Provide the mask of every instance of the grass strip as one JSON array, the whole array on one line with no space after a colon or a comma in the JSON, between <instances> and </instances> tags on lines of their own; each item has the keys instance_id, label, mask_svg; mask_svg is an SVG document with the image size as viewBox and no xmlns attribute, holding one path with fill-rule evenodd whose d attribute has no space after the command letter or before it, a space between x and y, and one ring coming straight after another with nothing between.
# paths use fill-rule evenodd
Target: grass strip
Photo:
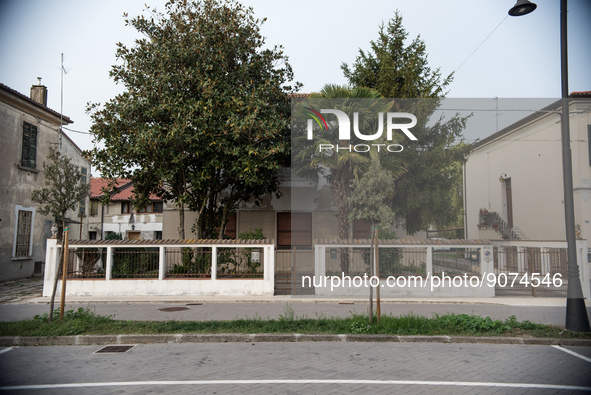
<instances>
[{"instance_id":1,"label":"grass strip","mask_svg":"<svg viewBox=\"0 0 591 395\"><path fill-rule=\"evenodd\" d=\"M312 334L363 334L479 336L503 336L567 338L591 339L591 333L572 332L553 326L538 324L527 321L517 321L514 315L502 321L476 315L456 314L434 315L430 318L413 314L399 316L385 315L381 317L381 322L377 324L375 318L370 325L368 315L352 315L348 317L326 317L320 316L315 318L297 317L288 304L278 319L239 319L228 321L129 321L117 320L112 316L101 316L86 308L65 311L63 321L59 322L59 310L55 312L54 322L49 323L46 314L28 320L0 323L0 336L57 336L95 334L166 334L189 333L289 333Z\"/></svg>"}]
</instances>

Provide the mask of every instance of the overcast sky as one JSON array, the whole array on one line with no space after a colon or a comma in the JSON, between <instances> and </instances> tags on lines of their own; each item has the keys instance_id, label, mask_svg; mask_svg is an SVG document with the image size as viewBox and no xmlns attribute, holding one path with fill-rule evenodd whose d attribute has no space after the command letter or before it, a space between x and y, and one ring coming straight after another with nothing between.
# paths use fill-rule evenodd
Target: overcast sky
<instances>
[{"instance_id":1,"label":"overcast sky","mask_svg":"<svg viewBox=\"0 0 591 395\"><path fill-rule=\"evenodd\" d=\"M443 75L456 72L448 96L455 98L560 98L560 25L559 0L534 0L539 7L532 13L522 17L507 17L507 11L515 4L515 0L367 0L363 1L309 0L290 1L276 0L242 0L243 4L253 7L256 16L268 18L262 29L268 46L282 45L294 69L295 79L304 85L302 92L318 91L325 83L346 83L340 68L342 61L352 65L360 49L368 50L370 41L376 39L379 25L392 17L397 8L402 14L404 26L412 39L418 35L426 42L430 65L441 68ZM26 95L39 76L49 89L48 107L60 112L60 54L64 53L65 66L63 112L75 122L69 128L84 132L88 131L91 122L84 109L88 102L103 103L121 92L122 88L109 79L108 72L115 61L116 42L132 44L137 35L133 28L124 24L123 12L133 16L144 13L145 2L164 12L164 1L78 0L0 0L0 82ZM569 0L569 87L571 91L591 91L591 0ZM85 134L70 132L70 136L84 150L92 147L91 138Z\"/></svg>"}]
</instances>

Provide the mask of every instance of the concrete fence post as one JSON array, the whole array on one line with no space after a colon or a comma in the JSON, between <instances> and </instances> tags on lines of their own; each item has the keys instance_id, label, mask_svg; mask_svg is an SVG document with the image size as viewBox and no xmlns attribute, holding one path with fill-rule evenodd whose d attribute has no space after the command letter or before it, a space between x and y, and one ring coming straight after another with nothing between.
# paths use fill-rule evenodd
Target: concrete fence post
<instances>
[{"instance_id":1,"label":"concrete fence post","mask_svg":"<svg viewBox=\"0 0 591 395\"><path fill-rule=\"evenodd\" d=\"M433 247L429 246L428 246L426 250L426 276L433 278Z\"/></svg>"},{"instance_id":2,"label":"concrete fence post","mask_svg":"<svg viewBox=\"0 0 591 395\"><path fill-rule=\"evenodd\" d=\"M105 276L105 280L108 281L112 279L112 275L113 257L113 247L107 245L106 250L106 263Z\"/></svg>"},{"instance_id":3,"label":"concrete fence post","mask_svg":"<svg viewBox=\"0 0 591 395\"><path fill-rule=\"evenodd\" d=\"M158 280L162 280L165 278L166 266L166 257L165 253L166 251L164 246L160 246L159 249L159 275Z\"/></svg>"},{"instance_id":4,"label":"concrete fence post","mask_svg":"<svg viewBox=\"0 0 591 395\"><path fill-rule=\"evenodd\" d=\"M44 273L43 292L43 296L47 297L51 296L53 285L57 272L57 268L59 257L59 253L60 249L57 244L57 238L51 238L47 239L46 250L45 269Z\"/></svg>"},{"instance_id":5,"label":"concrete fence post","mask_svg":"<svg viewBox=\"0 0 591 395\"><path fill-rule=\"evenodd\" d=\"M271 281L274 290L274 280L275 258L275 253L274 255L275 248L273 243L272 245L268 245L264 247L264 263L265 261L264 270L264 281Z\"/></svg>"},{"instance_id":6,"label":"concrete fence post","mask_svg":"<svg viewBox=\"0 0 591 395\"><path fill-rule=\"evenodd\" d=\"M211 280L214 281L217 279L217 248L216 246L212 246L212 256L211 263L212 261L211 270Z\"/></svg>"},{"instance_id":7,"label":"concrete fence post","mask_svg":"<svg viewBox=\"0 0 591 395\"><path fill-rule=\"evenodd\" d=\"M321 284L321 280L326 274L325 255L326 257L326 247L317 245L314 245L314 265L315 269L314 278L314 282L317 284Z\"/></svg>"},{"instance_id":8,"label":"concrete fence post","mask_svg":"<svg viewBox=\"0 0 591 395\"><path fill-rule=\"evenodd\" d=\"M493 255L494 251L492 244L487 246L483 246L479 249L480 251L479 256L479 273L481 276L485 276L489 274L495 272L494 267L494 259Z\"/></svg>"}]
</instances>

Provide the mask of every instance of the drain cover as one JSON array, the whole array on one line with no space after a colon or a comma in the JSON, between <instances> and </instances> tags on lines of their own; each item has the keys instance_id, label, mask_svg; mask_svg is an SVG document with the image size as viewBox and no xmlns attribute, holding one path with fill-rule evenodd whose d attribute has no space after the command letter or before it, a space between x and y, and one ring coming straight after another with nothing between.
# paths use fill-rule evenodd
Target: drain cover
<instances>
[{"instance_id":1,"label":"drain cover","mask_svg":"<svg viewBox=\"0 0 591 395\"><path fill-rule=\"evenodd\" d=\"M106 346L96 351L95 353L124 353L128 351L134 347L134 345L120 345L116 346Z\"/></svg>"},{"instance_id":2,"label":"drain cover","mask_svg":"<svg viewBox=\"0 0 591 395\"><path fill-rule=\"evenodd\" d=\"M169 307L167 308L163 308L159 309L160 311L169 312L174 312L178 311L189 310L189 308L187 307Z\"/></svg>"}]
</instances>

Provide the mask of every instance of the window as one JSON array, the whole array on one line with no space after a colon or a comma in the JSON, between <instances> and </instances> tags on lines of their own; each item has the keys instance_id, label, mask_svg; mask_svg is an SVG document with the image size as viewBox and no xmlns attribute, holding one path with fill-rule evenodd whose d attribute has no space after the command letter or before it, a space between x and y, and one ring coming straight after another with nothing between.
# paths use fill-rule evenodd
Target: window
<instances>
[{"instance_id":1,"label":"window","mask_svg":"<svg viewBox=\"0 0 591 395\"><path fill-rule=\"evenodd\" d=\"M37 137L37 127L24 121L23 128L22 153L21 166L34 169L36 168L36 159Z\"/></svg>"},{"instance_id":2,"label":"window","mask_svg":"<svg viewBox=\"0 0 591 395\"><path fill-rule=\"evenodd\" d=\"M121 214L131 213L130 212L130 202L121 202Z\"/></svg>"},{"instance_id":3,"label":"window","mask_svg":"<svg viewBox=\"0 0 591 395\"><path fill-rule=\"evenodd\" d=\"M83 167L81 167L81 182L82 184L86 184L87 182L87 168Z\"/></svg>"},{"instance_id":4,"label":"window","mask_svg":"<svg viewBox=\"0 0 591 395\"><path fill-rule=\"evenodd\" d=\"M162 238L162 231L155 231L154 234L154 239L159 240L163 239Z\"/></svg>"},{"instance_id":5,"label":"window","mask_svg":"<svg viewBox=\"0 0 591 395\"><path fill-rule=\"evenodd\" d=\"M89 231L89 240L96 240L97 238L97 232L95 231Z\"/></svg>"},{"instance_id":6,"label":"window","mask_svg":"<svg viewBox=\"0 0 591 395\"><path fill-rule=\"evenodd\" d=\"M161 202L152 202L143 208L139 210L138 209L138 213L162 213L163 209L163 203Z\"/></svg>"},{"instance_id":7,"label":"window","mask_svg":"<svg viewBox=\"0 0 591 395\"><path fill-rule=\"evenodd\" d=\"M81 184L87 184L87 168L83 167L82 166L80 170L81 172ZM80 202L79 211L79 215L82 217L86 212L86 199L84 199Z\"/></svg>"},{"instance_id":8,"label":"window","mask_svg":"<svg viewBox=\"0 0 591 395\"><path fill-rule=\"evenodd\" d=\"M99 203L98 200L91 200L90 203L90 214L91 216L95 216L98 215L98 207Z\"/></svg>"},{"instance_id":9,"label":"window","mask_svg":"<svg viewBox=\"0 0 591 395\"><path fill-rule=\"evenodd\" d=\"M151 213L153 212L152 208L153 209L151 202L150 204L148 204L142 208L136 211L139 213Z\"/></svg>"},{"instance_id":10,"label":"window","mask_svg":"<svg viewBox=\"0 0 591 395\"><path fill-rule=\"evenodd\" d=\"M26 258L32 256L32 229L34 218L34 209L17 206L15 210L16 222L13 256L15 258Z\"/></svg>"}]
</instances>

